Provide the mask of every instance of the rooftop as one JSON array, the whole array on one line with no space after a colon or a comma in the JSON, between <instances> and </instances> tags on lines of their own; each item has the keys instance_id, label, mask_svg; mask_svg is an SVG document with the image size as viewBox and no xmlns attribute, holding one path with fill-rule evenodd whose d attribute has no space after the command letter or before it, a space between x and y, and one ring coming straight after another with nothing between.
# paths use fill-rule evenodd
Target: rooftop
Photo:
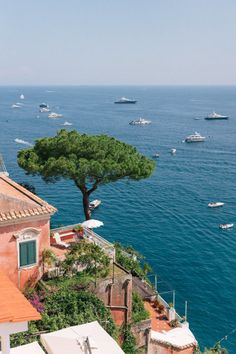
<instances>
[{"instance_id":1,"label":"rooftop","mask_svg":"<svg viewBox=\"0 0 236 354\"><path fill-rule=\"evenodd\" d=\"M22 219L36 215L53 214L58 210L45 201L38 197L9 178L3 174L0 174L0 224L12 220Z\"/></svg>"},{"instance_id":2,"label":"rooftop","mask_svg":"<svg viewBox=\"0 0 236 354\"><path fill-rule=\"evenodd\" d=\"M22 322L41 319L41 316L36 310L29 302L20 291L10 280L4 273L0 272L0 305L1 303L0 310L0 323L7 322Z\"/></svg>"}]
</instances>

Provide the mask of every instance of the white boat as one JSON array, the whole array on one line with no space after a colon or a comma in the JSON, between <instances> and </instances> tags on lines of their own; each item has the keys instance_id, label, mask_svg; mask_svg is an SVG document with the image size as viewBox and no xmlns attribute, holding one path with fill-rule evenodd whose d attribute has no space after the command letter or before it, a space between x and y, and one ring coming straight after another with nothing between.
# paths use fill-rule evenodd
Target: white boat
<instances>
[{"instance_id":1,"label":"white boat","mask_svg":"<svg viewBox=\"0 0 236 354\"><path fill-rule=\"evenodd\" d=\"M224 120L229 118L230 117L223 115L215 113L217 112L213 112L206 117L204 118L207 120L220 120L224 119Z\"/></svg>"},{"instance_id":2,"label":"white boat","mask_svg":"<svg viewBox=\"0 0 236 354\"><path fill-rule=\"evenodd\" d=\"M90 210L94 210L96 208L101 204L101 200L93 200L93 201L89 203L89 208Z\"/></svg>"},{"instance_id":3,"label":"white boat","mask_svg":"<svg viewBox=\"0 0 236 354\"><path fill-rule=\"evenodd\" d=\"M21 108L21 105L17 104L12 104L11 108Z\"/></svg>"},{"instance_id":4,"label":"white boat","mask_svg":"<svg viewBox=\"0 0 236 354\"><path fill-rule=\"evenodd\" d=\"M229 229L234 227L234 224L232 223L228 223L230 224L220 224L219 227L220 228L224 230Z\"/></svg>"},{"instance_id":5,"label":"white boat","mask_svg":"<svg viewBox=\"0 0 236 354\"><path fill-rule=\"evenodd\" d=\"M50 109L48 108L40 108L40 111L41 113L50 112Z\"/></svg>"},{"instance_id":6,"label":"white boat","mask_svg":"<svg viewBox=\"0 0 236 354\"><path fill-rule=\"evenodd\" d=\"M176 149L174 148L172 148L170 152L171 152L172 155L176 154Z\"/></svg>"},{"instance_id":7,"label":"white boat","mask_svg":"<svg viewBox=\"0 0 236 354\"><path fill-rule=\"evenodd\" d=\"M190 143L198 142L202 142L205 141L205 137L200 135L198 132L195 132L195 133L185 138L185 142Z\"/></svg>"},{"instance_id":8,"label":"white boat","mask_svg":"<svg viewBox=\"0 0 236 354\"><path fill-rule=\"evenodd\" d=\"M156 153L151 157L155 158L159 158L160 157L159 153Z\"/></svg>"},{"instance_id":9,"label":"white boat","mask_svg":"<svg viewBox=\"0 0 236 354\"><path fill-rule=\"evenodd\" d=\"M210 202L209 204L208 202L208 207L213 208L220 207L224 206L225 203L221 202Z\"/></svg>"},{"instance_id":10,"label":"white boat","mask_svg":"<svg viewBox=\"0 0 236 354\"><path fill-rule=\"evenodd\" d=\"M129 99L125 97L121 97L121 98L113 103L118 104L134 104L138 101L131 99Z\"/></svg>"},{"instance_id":11,"label":"white boat","mask_svg":"<svg viewBox=\"0 0 236 354\"><path fill-rule=\"evenodd\" d=\"M23 99L25 98L23 94L21 94L20 97L20 99L24 100Z\"/></svg>"},{"instance_id":12,"label":"white boat","mask_svg":"<svg viewBox=\"0 0 236 354\"><path fill-rule=\"evenodd\" d=\"M65 126L71 126L73 124L71 123L67 121L66 121L62 124Z\"/></svg>"},{"instance_id":13,"label":"white boat","mask_svg":"<svg viewBox=\"0 0 236 354\"><path fill-rule=\"evenodd\" d=\"M139 119L131 121L131 122L128 123L131 125L147 125L151 124L151 121L149 120L145 120L145 119L140 117Z\"/></svg>"},{"instance_id":14,"label":"white boat","mask_svg":"<svg viewBox=\"0 0 236 354\"><path fill-rule=\"evenodd\" d=\"M48 117L49 118L59 118L63 117L63 115L58 113L53 112L49 114Z\"/></svg>"}]
</instances>

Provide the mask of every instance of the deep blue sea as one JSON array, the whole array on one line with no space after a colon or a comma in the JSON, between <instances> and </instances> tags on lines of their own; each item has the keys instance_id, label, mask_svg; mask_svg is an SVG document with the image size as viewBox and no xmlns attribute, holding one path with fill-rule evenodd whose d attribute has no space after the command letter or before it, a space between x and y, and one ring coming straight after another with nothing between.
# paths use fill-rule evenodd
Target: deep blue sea
<instances>
[{"instance_id":1,"label":"deep blue sea","mask_svg":"<svg viewBox=\"0 0 236 354\"><path fill-rule=\"evenodd\" d=\"M28 146L14 142L16 138L32 143L38 138L53 135L61 128L72 129L91 134L108 134L136 146L139 151L150 157L156 152L160 153L155 172L150 178L139 182L125 181L113 183L99 188L91 199L102 199L102 206L95 211L93 217L103 221L105 226L97 232L109 240L132 245L146 257L158 275L160 293L176 290L177 311L184 315L184 301L188 300L188 317L190 326L202 347L212 345L236 327L236 228L224 232L218 228L219 223L236 223L236 87L0 87L0 151L4 156L6 165L12 179L32 183L36 188L37 194L58 208L58 212L52 219L53 226L65 225L83 221L83 216L80 193L71 181L62 181L55 184L46 184L38 177L26 176L17 164L17 152ZM52 110L64 114L62 119L49 119L45 113L39 113L38 105L43 102L49 103ZM195 131L207 137L205 143L187 144L182 142L185 137ZM204 117L213 110L230 116L229 121L205 121ZM236 332L221 343L232 353L236 353ZM114 100L122 96L138 99L138 103L134 105L114 105ZM152 124L144 127L128 125L129 121L136 119L140 116L151 120ZM216 210L208 209L207 204L211 201L224 201L225 206ZM11 105L19 101L25 104L20 108L12 109ZM170 148L177 148L176 156L170 155ZM65 121L72 122L72 126L62 126ZM171 302L171 295L166 293L167 302ZM26 99L20 100L19 95L24 94Z\"/></svg>"}]
</instances>

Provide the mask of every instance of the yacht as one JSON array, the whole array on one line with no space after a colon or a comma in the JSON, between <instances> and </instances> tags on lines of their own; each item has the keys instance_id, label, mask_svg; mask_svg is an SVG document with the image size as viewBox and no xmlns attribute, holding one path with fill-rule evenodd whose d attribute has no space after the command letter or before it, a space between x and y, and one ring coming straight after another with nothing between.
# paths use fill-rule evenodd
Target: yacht
<instances>
[{"instance_id":1,"label":"yacht","mask_svg":"<svg viewBox=\"0 0 236 354\"><path fill-rule=\"evenodd\" d=\"M206 117L204 118L207 120L220 120L224 119L224 120L229 118L230 117L223 115L215 113L217 112L213 112Z\"/></svg>"},{"instance_id":2,"label":"yacht","mask_svg":"<svg viewBox=\"0 0 236 354\"><path fill-rule=\"evenodd\" d=\"M139 117L141 118L136 119L138 120L133 120L130 122L128 123L131 125L147 125L151 124L151 121L149 120L144 120L146 119Z\"/></svg>"},{"instance_id":3,"label":"yacht","mask_svg":"<svg viewBox=\"0 0 236 354\"><path fill-rule=\"evenodd\" d=\"M45 107L44 108L40 108L40 111L41 113L50 112L50 109Z\"/></svg>"},{"instance_id":4,"label":"yacht","mask_svg":"<svg viewBox=\"0 0 236 354\"><path fill-rule=\"evenodd\" d=\"M121 98L113 103L118 104L134 104L138 101L132 99L124 98L126 97L121 97Z\"/></svg>"},{"instance_id":5,"label":"yacht","mask_svg":"<svg viewBox=\"0 0 236 354\"><path fill-rule=\"evenodd\" d=\"M210 202L209 204L208 202L208 207L213 208L220 207L224 206L224 203L222 202Z\"/></svg>"},{"instance_id":6,"label":"yacht","mask_svg":"<svg viewBox=\"0 0 236 354\"><path fill-rule=\"evenodd\" d=\"M234 224L232 223L228 223L230 224L220 224L219 227L220 228L224 230L229 229L234 227Z\"/></svg>"},{"instance_id":7,"label":"yacht","mask_svg":"<svg viewBox=\"0 0 236 354\"><path fill-rule=\"evenodd\" d=\"M202 142L205 141L205 137L201 136L199 133L195 132L195 133L185 138L185 142L190 143L198 142Z\"/></svg>"},{"instance_id":8,"label":"yacht","mask_svg":"<svg viewBox=\"0 0 236 354\"><path fill-rule=\"evenodd\" d=\"M93 200L93 201L89 203L89 208L90 210L94 210L96 208L101 204L101 200Z\"/></svg>"},{"instance_id":9,"label":"yacht","mask_svg":"<svg viewBox=\"0 0 236 354\"><path fill-rule=\"evenodd\" d=\"M71 126L73 124L71 123L67 121L66 121L62 124L65 126Z\"/></svg>"},{"instance_id":10,"label":"yacht","mask_svg":"<svg viewBox=\"0 0 236 354\"><path fill-rule=\"evenodd\" d=\"M53 112L49 114L48 117L49 118L59 118L63 117L63 115L58 113Z\"/></svg>"},{"instance_id":11,"label":"yacht","mask_svg":"<svg viewBox=\"0 0 236 354\"><path fill-rule=\"evenodd\" d=\"M170 152L172 155L176 154L176 149L174 148L172 148Z\"/></svg>"}]
</instances>

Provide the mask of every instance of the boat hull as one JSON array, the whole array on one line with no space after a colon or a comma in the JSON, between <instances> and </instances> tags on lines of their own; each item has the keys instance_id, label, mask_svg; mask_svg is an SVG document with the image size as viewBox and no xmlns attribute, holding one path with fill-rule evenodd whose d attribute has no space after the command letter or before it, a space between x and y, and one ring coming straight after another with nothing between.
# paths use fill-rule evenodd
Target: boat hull
<instances>
[{"instance_id":1,"label":"boat hull","mask_svg":"<svg viewBox=\"0 0 236 354\"><path fill-rule=\"evenodd\" d=\"M227 120L230 118L226 116L222 116L224 117L205 117L205 120Z\"/></svg>"},{"instance_id":2,"label":"boat hull","mask_svg":"<svg viewBox=\"0 0 236 354\"><path fill-rule=\"evenodd\" d=\"M205 140L206 139L193 140L189 139L185 139L185 142L188 143L195 143L204 142Z\"/></svg>"},{"instance_id":3,"label":"boat hull","mask_svg":"<svg viewBox=\"0 0 236 354\"><path fill-rule=\"evenodd\" d=\"M123 101L125 102L120 101L116 101L113 103L118 104L134 104L138 101L133 100L135 101Z\"/></svg>"}]
</instances>

